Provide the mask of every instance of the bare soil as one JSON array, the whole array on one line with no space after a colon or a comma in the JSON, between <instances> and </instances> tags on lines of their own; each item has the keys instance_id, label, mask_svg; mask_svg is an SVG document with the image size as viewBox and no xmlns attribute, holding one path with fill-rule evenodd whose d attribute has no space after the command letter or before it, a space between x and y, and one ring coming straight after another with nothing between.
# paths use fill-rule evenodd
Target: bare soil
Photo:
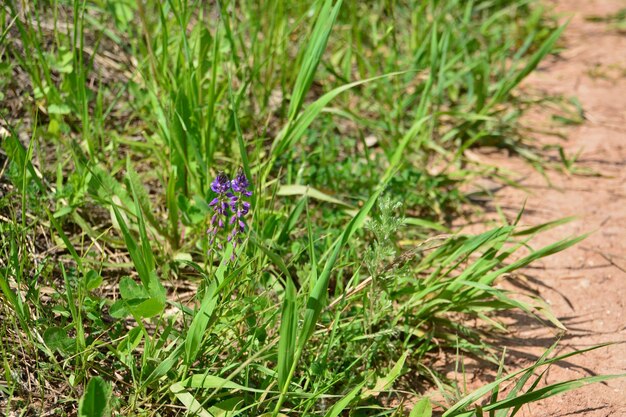
<instances>
[{"instance_id":1,"label":"bare soil","mask_svg":"<svg viewBox=\"0 0 626 417\"><path fill-rule=\"evenodd\" d=\"M490 205L492 209L499 207L510 220L514 219L526 201L523 224L533 225L569 216L576 216L577 220L543 234L533 243L538 247L566 237L592 232L588 238L574 247L545 259L524 270L524 283L550 303L555 314L569 329L559 344L561 353L606 342L622 342L574 358L549 370L547 384L598 374L626 374L626 98L626 34L610 23L593 17L607 17L626 7L625 0L559 0L545 3L565 19L572 18L561 40L564 51L545 61L525 82L523 88L527 92L578 98L584 109L585 121L573 127L550 122L551 114L545 108L528 117L525 123L536 128L558 130L567 139L559 139L552 135L536 135L540 146L557 143L564 148L566 155L572 156L581 151L575 169L588 175L548 172L549 181L520 158L502 154L478 155L481 160L517 172L525 189L506 188L498 192ZM594 384L527 407L519 414L526 417L555 416L584 416L589 417L626 416L626 379L618 379L602 384ZM511 366L529 363L555 341L554 331L522 318L514 324L508 352L512 355Z\"/></svg>"}]
</instances>

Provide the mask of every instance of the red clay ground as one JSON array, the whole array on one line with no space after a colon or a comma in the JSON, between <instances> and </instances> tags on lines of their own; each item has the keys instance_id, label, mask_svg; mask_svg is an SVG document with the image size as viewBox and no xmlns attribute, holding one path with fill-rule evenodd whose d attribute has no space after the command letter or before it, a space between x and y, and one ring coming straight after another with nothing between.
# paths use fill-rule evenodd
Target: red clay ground
<instances>
[{"instance_id":1,"label":"red clay ground","mask_svg":"<svg viewBox=\"0 0 626 417\"><path fill-rule=\"evenodd\" d=\"M568 216L578 216L577 220L541 235L535 242L539 246L565 237L590 232L594 233L577 246L539 262L524 271L528 285L550 303L556 315L570 330L559 344L564 352L606 342L626 342L626 48L626 34L608 23L588 21L589 16L608 16L626 7L625 0L562 0L546 3L565 19L572 18L561 40L566 49L558 56L547 60L524 84L524 90L577 98L584 107L586 122L574 127L557 127L568 139L560 141L553 136L538 137L541 145L558 142L569 156L583 150L576 167L597 171L601 176L587 176L550 173L551 187L543 177L518 158L508 158L504 155L480 156L482 160L513 170L523 178L521 182L530 192L508 188L497 193L492 206L500 206L508 218L514 219L527 198L523 224L532 225ZM524 417L582 416L589 417L626 416L626 378L602 384L594 384L523 409ZM622 343L585 354L560 367L553 367L546 378L549 383L596 374L626 374L626 344ZM510 352L522 358L540 354L554 339L554 334L533 323L516 323ZM544 110L543 123L550 116Z\"/></svg>"}]
</instances>

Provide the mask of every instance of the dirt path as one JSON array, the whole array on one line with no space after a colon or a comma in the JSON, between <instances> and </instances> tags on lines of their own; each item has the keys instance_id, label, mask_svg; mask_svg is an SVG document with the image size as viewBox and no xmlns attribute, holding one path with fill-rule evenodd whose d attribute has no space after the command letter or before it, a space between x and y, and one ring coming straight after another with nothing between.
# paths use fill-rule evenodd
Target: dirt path
<instances>
[{"instance_id":1,"label":"dirt path","mask_svg":"<svg viewBox=\"0 0 626 417\"><path fill-rule=\"evenodd\" d=\"M626 0L560 0L546 3L564 18L573 17L562 39L566 49L559 56L549 59L525 82L524 89L555 95L578 98L584 109L586 122L574 127L558 127L568 138L560 142L569 156L582 150L577 166L599 172L602 177L549 174L553 187L549 187L543 177L519 159L502 156L489 156L487 161L522 173L522 182L532 193L507 188L497 194L493 204L502 208L506 216L514 219L526 198L527 202L523 223L530 225L569 216L577 216L578 220L542 235L535 243L546 244L567 236L595 232L579 245L547 259L524 271L528 286L550 302L555 313L570 330L560 344L562 352L610 341L626 341L626 36L609 23L588 21L589 16L606 16L626 7ZM544 401L538 405L524 409L523 416L584 416L589 417L626 416L626 378L603 384L596 384ZM613 374L626 373L626 343L598 350L574 359L566 365L552 368L547 377L548 383L584 377L593 374ZM530 322L520 322L515 325L512 345L509 352L515 357L527 359L542 352L555 339L553 334ZM559 142L554 136L539 137L541 144Z\"/></svg>"}]
</instances>

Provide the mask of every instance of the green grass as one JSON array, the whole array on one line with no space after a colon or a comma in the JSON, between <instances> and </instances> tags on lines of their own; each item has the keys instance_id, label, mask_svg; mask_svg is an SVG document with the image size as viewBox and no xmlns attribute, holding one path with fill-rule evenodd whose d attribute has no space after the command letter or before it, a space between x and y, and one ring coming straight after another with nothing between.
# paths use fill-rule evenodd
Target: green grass
<instances>
[{"instance_id":1,"label":"green grass","mask_svg":"<svg viewBox=\"0 0 626 417\"><path fill-rule=\"evenodd\" d=\"M456 235L449 224L468 201L461 187L482 176L500 177L498 171L464 158L469 147L500 147L516 152L537 164L540 159L516 129L521 112L515 88L553 48L561 32L537 2L496 0L343 2L219 1L214 4L185 0L134 2L122 0L33 2L27 5L10 0L3 5L0 32L0 114L5 131L0 156L0 357L0 405L4 412L87 416L118 415L279 416L399 415L430 416L431 403L425 396L411 412L404 404L423 395L402 376L427 380L446 394L445 416L514 415L519 406L605 377L540 386L534 372L559 360L549 352L530 368L500 378L473 393L449 396L453 383L440 376L432 358L443 348L502 364L503 358L490 337L505 330L497 314L518 309L549 325L563 328L542 300L502 290L493 283L535 260L563 250L584 238L576 236L541 248L530 247L532 236L562 223L558 221L524 230L506 223L478 235ZM209 186L220 170L234 176L239 166L252 184L242 243L218 248L207 235L215 194ZM497 394L515 380L507 396Z\"/></svg>"}]
</instances>

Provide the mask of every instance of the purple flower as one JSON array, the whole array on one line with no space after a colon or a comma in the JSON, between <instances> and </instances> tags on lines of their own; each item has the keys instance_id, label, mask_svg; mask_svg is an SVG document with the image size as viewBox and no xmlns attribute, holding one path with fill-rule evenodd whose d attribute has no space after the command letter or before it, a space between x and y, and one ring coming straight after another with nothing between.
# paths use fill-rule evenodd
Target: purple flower
<instances>
[{"instance_id":1,"label":"purple flower","mask_svg":"<svg viewBox=\"0 0 626 417\"><path fill-rule=\"evenodd\" d=\"M249 197L252 195L252 191L248 189L250 185L243 169L239 168L237 174L231 183L231 187L234 192L230 199L230 207L232 212L232 216L229 223L232 225L232 231L229 237L230 241L232 241L234 246L241 242L241 237L239 236L245 232L246 225L242 218L249 212L250 207L250 203L244 200L245 197Z\"/></svg>"},{"instance_id":2,"label":"purple flower","mask_svg":"<svg viewBox=\"0 0 626 417\"><path fill-rule=\"evenodd\" d=\"M252 195L252 191L248 190L249 182L242 168L239 168L238 172L236 176L232 181L231 185L233 190L237 193L239 193L248 197Z\"/></svg>"},{"instance_id":3,"label":"purple flower","mask_svg":"<svg viewBox=\"0 0 626 417\"><path fill-rule=\"evenodd\" d=\"M234 248L243 241L241 235L245 233L246 225L243 219L248 213L251 206L249 201L243 199L252 196L252 191L249 190L250 184L242 168L239 169L232 182L224 172L220 172L211 184L211 190L217 194L209 204L213 212L207 232L209 236L209 243L212 248L216 244L219 249L222 249L222 245L216 238L220 231L230 229L226 240L232 244ZM230 260L235 260L234 250Z\"/></svg>"},{"instance_id":4,"label":"purple flower","mask_svg":"<svg viewBox=\"0 0 626 417\"><path fill-rule=\"evenodd\" d=\"M217 235L220 231L224 229L225 224L224 219L228 214L228 209L229 205L227 201L228 196L231 182L228 176L223 172L219 172L217 176L211 184L211 190L218 195L208 204L213 210L214 213L211 218L209 227L207 230L210 245L213 246ZM217 247L221 248L219 241Z\"/></svg>"},{"instance_id":5,"label":"purple flower","mask_svg":"<svg viewBox=\"0 0 626 417\"><path fill-rule=\"evenodd\" d=\"M211 184L211 190L218 194L223 194L227 192L231 186L231 181L225 173L221 171L214 180Z\"/></svg>"}]
</instances>

